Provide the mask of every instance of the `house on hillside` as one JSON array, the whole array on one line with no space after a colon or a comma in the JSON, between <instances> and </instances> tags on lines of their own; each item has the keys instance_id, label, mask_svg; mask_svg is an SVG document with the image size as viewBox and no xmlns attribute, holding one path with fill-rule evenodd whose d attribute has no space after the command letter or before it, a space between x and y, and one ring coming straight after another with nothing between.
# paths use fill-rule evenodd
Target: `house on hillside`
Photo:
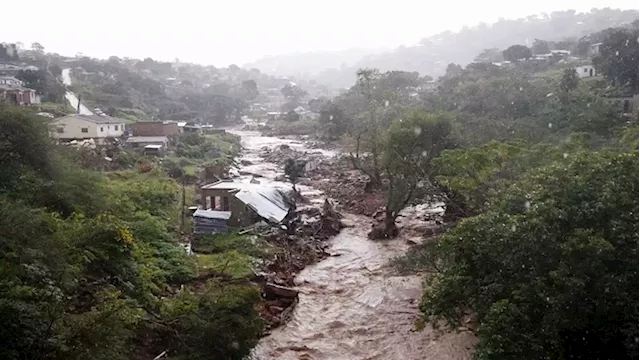
<instances>
[{"instance_id":1,"label":"house on hillside","mask_svg":"<svg viewBox=\"0 0 640 360\"><path fill-rule=\"evenodd\" d=\"M24 87L24 85L22 81L12 76L0 76L0 99L5 99L12 103L19 105L23 105L40 104L40 97L37 95L35 90Z\"/></svg>"},{"instance_id":2,"label":"house on hillside","mask_svg":"<svg viewBox=\"0 0 640 360\"><path fill-rule=\"evenodd\" d=\"M584 78L597 76L597 72L595 67L592 65L583 65L575 68L575 69L577 73L580 78Z\"/></svg>"},{"instance_id":3,"label":"house on hillside","mask_svg":"<svg viewBox=\"0 0 640 360\"><path fill-rule=\"evenodd\" d=\"M590 57L594 57L599 55L600 53L600 46L603 44L601 43L597 43L589 45L588 54Z\"/></svg>"},{"instance_id":4,"label":"house on hillside","mask_svg":"<svg viewBox=\"0 0 640 360\"><path fill-rule=\"evenodd\" d=\"M631 116L638 117L639 97L636 93L635 95L631 96L621 96L613 97L615 96L606 97L605 100L608 103L612 105L624 114Z\"/></svg>"},{"instance_id":5,"label":"house on hillside","mask_svg":"<svg viewBox=\"0 0 640 360\"><path fill-rule=\"evenodd\" d=\"M137 122L129 125L128 128L133 136L171 136L179 134L179 125L175 122Z\"/></svg>"},{"instance_id":6,"label":"house on hillside","mask_svg":"<svg viewBox=\"0 0 640 360\"><path fill-rule=\"evenodd\" d=\"M55 119L52 124L53 128L51 133L54 138L64 141L84 139L95 139L96 144L101 145L105 144L107 138L115 138L123 136L125 129L124 121L115 117L92 115L74 114Z\"/></svg>"},{"instance_id":7,"label":"house on hillside","mask_svg":"<svg viewBox=\"0 0 640 360\"><path fill-rule=\"evenodd\" d=\"M227 211L231 213L230 217L227 219L230 226L245 226L250 225L263 219L272 223L280 223L286 218L294 207L294 203L285 192L285 190L277 187L252 183L238 182L231 180L221 180L201 187L201 207L206 210Z\"/></svg>"}]
</instances>

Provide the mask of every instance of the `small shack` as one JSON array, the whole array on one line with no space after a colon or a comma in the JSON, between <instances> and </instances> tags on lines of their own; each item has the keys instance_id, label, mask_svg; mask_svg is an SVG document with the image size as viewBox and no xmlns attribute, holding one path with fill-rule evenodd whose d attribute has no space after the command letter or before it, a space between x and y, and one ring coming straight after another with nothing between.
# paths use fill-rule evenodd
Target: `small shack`
<instances>
[{"instance_id":1,"label":"small shack","mask_svg":"<svg viewBox=\"0 0 640 360\"><path fill-rule=\"evenodd\" d=\"M263 219L273 223L280 223L286 218L294 207L294 203L285 192L285 189L281 189L277 187L246 182L238 182L231 180L221 180L214 183L202 186L201 189L201 203L204 209L227 211L231 211L231 216L228 222L229 226L245 226L250 225Z\"/></svg>"},{"instance_id":2,"label":"small shack","mask_svg":"<svg viewBox=\"0 0 640 360\"><path fill-rule=\"evenodd\" d=\"M194 225L194 233L199 234L209 234L226 233L228 230L227 222L231 216L231 212L227 211L219 211L198 209L193 213Z\"/></svg>"},{"instance_id":3,"label":"small shack","mask_svg":"<svg viewBox=\"0 0 640 360\"><path fill-rule=\"evenodd\" d=\"M149 145L160 145L165 149L168 147L169 141L166 136L132 136L126 139L126 143L129 148L137 149L144 148Z\"/></svg>"},{"instance_id":4,"label":"small shack","mask_svg":"<svg viewBox=\"0 0 640 360\"><path fill-rule=\"evenodd\" d=\"M164 149L162 145L150 144L152 145L146 145L143 149L143 154L145 155L152 156L156 156L160 157L164 156Z\"/></svg>"}]
</instances>

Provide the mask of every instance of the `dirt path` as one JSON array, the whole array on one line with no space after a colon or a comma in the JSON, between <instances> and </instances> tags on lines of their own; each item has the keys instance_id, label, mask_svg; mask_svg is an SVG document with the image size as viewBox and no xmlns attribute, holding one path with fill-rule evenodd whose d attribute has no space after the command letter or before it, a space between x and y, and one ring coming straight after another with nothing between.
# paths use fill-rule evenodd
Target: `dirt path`
<instances>
[{"instance_id":1,"label":"dirt path","mask_svg":"<svg viewBox=\"0 0 640 360\"><path fill-rule=\"evenodd\" d=\"M261 340L255 351L255 357L260 360L277 359L350 359L469 359L474 341L473 337L465 333L451 333L438 335L429 327L419 332L414 331L422 289L420 276L398 276L389 265L390 260L406 251L408 247L404 238L381 242L373 242L365 236L371 225L370 219L361 216L347 215L344 223L351 225L332 240L328 251L332 256L303 270L295 280L300 292L299 301L289 322ZM242 137L245 150L244 159L251 160L254 164L242 169L265 175L267 180L272 179L282 171L273 164L260 162L257 155L263 146L274 147L285 143L292 147L305 149L301 142L260 136L256 132L232 131ZM308 187L305 191L319 199L318 192Z\"/></svg>"}]
</instances>

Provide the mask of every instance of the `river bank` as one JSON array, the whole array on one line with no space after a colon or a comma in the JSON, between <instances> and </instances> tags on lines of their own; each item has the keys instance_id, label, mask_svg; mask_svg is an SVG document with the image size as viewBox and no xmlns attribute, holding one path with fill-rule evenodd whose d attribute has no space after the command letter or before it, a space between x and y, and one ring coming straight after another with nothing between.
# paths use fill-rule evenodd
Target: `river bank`
<instances>
[{"instance_id":1,"label":"river bank","mask_svg":"<svg viewBox=\"0 0 640 360\"><path fill-rule=\"evenodd\" d=\"M419 312L418 307L422 291L421 279L418 275L400 276L390 264L391 260L407 251L411 243L421 241L421 237L411 232L406 232L396 239L383 242L374 242L367 239L366 235L375 221L369 216L345 213L344 223L348 226L328 242L325 251L329 254L327 258L305 268L293 279L299 294L298 304L292 309L289 322L273 330L260 341L254 352L257 359L469 359L475 339L469 333L447 333L439 334L429 327L421 331L414 331ZM316 155L324 159L337 155L336 151L310 148L304 141L263 136L258 131L238 130L229 130L241 137L244 151L239 163L246 163L238 169L249 178L256 174L262 175L259 181L287 185L276 180L283 173L282 168L277 162L264 161L265 155L283 147ZM298 186L302 194L309 199L311 204L317 205L324 201L324 193L313 186L314 180ZM408 226L421 222L420 216L409 216L402 219L403 225ZM331 178L327 183L331 186Z\"/></svg>"}]
</instances>

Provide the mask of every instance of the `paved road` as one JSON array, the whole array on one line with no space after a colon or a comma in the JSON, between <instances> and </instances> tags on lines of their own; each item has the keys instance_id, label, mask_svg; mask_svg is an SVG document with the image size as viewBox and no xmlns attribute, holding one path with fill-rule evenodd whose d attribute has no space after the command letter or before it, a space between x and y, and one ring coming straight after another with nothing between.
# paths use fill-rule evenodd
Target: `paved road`
<instances>
[{"instance_id":1,"label":"paved road","mask_svg":"<svg viewBox=\"0 0 640 360\"><path fill-rule=\"evenodd\" d=\"M73 92L67 91L65 95L66 98L74 109L77 109L79 100ZM70 69L62 69L62 80L65 86L71 86ZM94 115L85 105L80 104L80 109L79 113L82 115Z\"/></svg>"}]
</instances>

